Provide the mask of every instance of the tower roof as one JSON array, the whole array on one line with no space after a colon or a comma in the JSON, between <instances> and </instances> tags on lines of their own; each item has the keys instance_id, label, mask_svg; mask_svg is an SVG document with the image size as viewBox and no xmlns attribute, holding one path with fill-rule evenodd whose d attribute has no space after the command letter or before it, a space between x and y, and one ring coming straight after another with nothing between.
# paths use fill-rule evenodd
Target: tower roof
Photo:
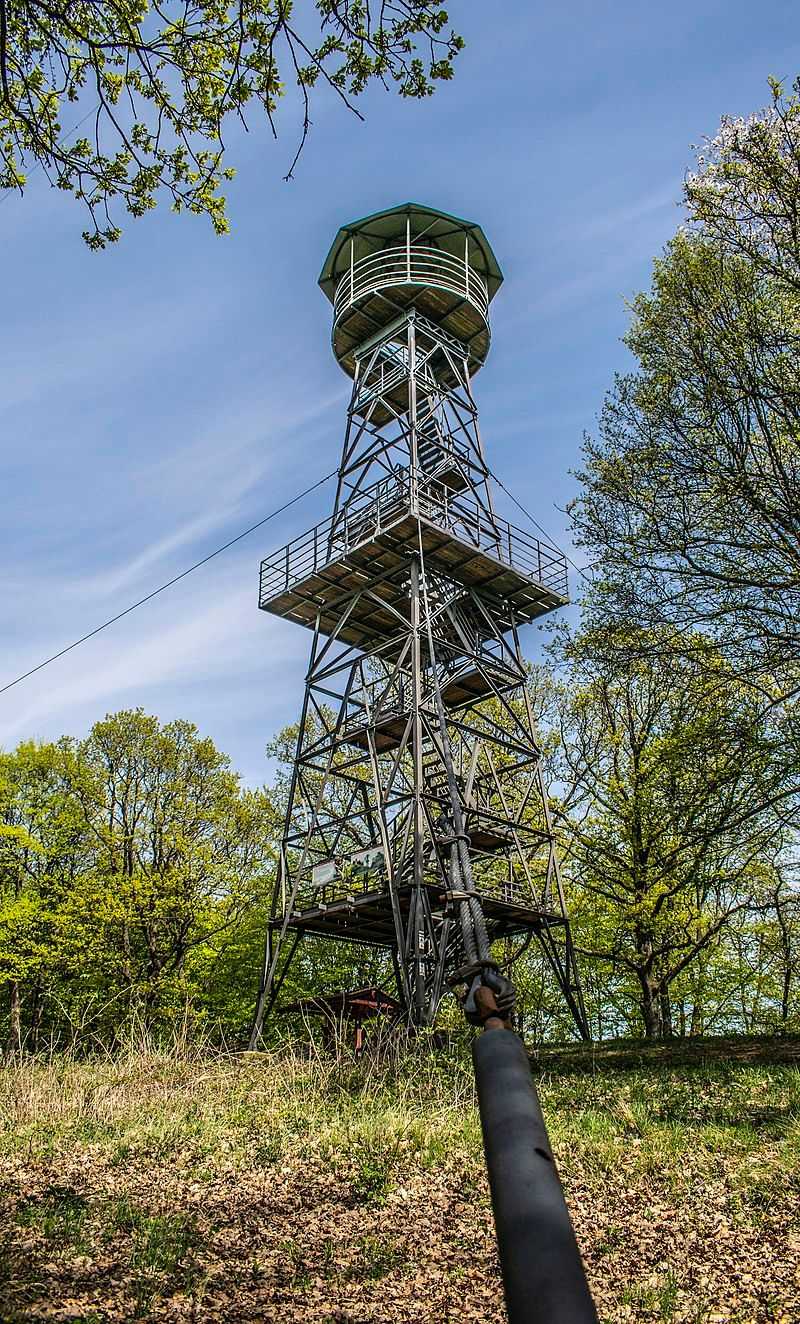
<instances>
[{"instance_id":1,"label":"tower roof","mask_svg":"<svg viewBox=\"0 0 800 1324\"><path fill-rule=\"evenodd\" d=\"M350 268L352 243L352 256L355 261L386 248L405 243L409 226L412 242L424 239L426 246L437 247L463 260L466 240L470 267L483 277L490 300L503 281L502 271L481 226L476 223L415 202L407 202L347 224L339 230L325 260L319 279L320 286L332 304L339 279Z\"/></svg>"}]
</instances>

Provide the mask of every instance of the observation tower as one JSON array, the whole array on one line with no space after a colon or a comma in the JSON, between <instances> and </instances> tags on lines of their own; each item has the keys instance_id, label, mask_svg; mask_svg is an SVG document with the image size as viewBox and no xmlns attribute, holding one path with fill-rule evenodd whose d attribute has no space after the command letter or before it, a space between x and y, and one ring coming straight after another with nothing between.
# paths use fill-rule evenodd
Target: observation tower
<instances>
[{"instance_id":1,"label":"observation tower","mask_svg":"<svg viewBox=\"0 0 800 1324\"><path fill-rule=\"evenodd\" d=\"M489 942L512 938L506 949L537 941L583 1038L588 1035L519 637L520 628L568 602L565 557L496 514L471 382L487 357L490 341L489 305L504 278L481 226L411 202L351 223L338 231L318 281L333 307L332 351L353 383L332 515L261 562L259 606L311 631L310 655L253 1036L255 1042L301 941L309 934L388 949L397 998L409 1025L432 1024L446 986L470 955L463 918L479 905Z\"/></svg>"}]
</instances>

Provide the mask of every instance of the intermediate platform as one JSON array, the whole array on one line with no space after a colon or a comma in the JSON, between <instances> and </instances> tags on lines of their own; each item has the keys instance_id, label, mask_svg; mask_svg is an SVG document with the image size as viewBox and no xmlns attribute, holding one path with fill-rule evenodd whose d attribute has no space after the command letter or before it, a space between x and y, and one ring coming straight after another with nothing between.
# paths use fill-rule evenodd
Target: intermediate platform
<instances>
[{"instance_id":1,"label":"intermediate platform","mask_svg":"<svg viewBox=\"0 0 800 1324\"><path fill-rule=\"evenodd\" d=\"M396 940L391 896L387 888L382 888L343 897L337 896L329 902L321 901L310 907L293 911L287 922L291 931L383 946L392 946ZM564 916L557 911L504 899L501 895L478 890L476 894L480 899L487 924L490 940L565 925ZM441 883L424 885L430 899L433 914L443 917L448 908L452 918L456 918L455 903L449 903ZM405 924L408 918L413 887L406 884L397 889L395 894ZM284 921L275 919L272 927L278 927Z\"/></svg>"},{"instance_id":2,"label":"intermediate platform","mask_svg":"<svg viewBox=\"0 0 800 1324\"><path fill-rule=\"evenodd\" d=\"M318 620L321 633L366 650L409 630L409 564L421 541L426 568L465 590L458 606L467 616L477 638L493 637L497 628L470 604L469 590L476 590L490 603L503 630L531 621L567 603L567 570L565 557L501 518L488 519L475 502L421 489L426 475L419 475L419 488L407 469L404 476L377 483L339 515L313 528L261 562L259 605L263 610L314 629Z\"/></svg>"},{"instance_id":3,"label":"intermediate platform","mask_svg":"<svg viewBox=\"0 0 800 1324\"><path fill-rule=\"evenodd\" d=\"M344 723L340 738L346 744L365 750L369 750L369 733L374 732L376 752L381 753L397 747L403 739L410 714L411 687L410 680L398 686L373 686L371 691L357 691L350 700L355 710ZM452 712L471 707L493 694L504 694L518 688L524 681L491 658L481 670L467 663L441 681L441 693L445 707Z\"/></svg>"}]
</instances>

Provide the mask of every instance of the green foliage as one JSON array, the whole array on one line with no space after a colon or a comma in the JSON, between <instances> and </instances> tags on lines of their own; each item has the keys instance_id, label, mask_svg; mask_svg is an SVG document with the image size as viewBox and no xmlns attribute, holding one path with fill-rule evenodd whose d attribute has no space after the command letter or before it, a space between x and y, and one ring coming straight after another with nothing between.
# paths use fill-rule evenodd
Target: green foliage
<instances>
[{"instance_id":1,"label":"green foliage","mask_svg":"<svg viewBox=\"0 0 800 1324\"><path fill-rule=\"evenodd\" d=\"M556 814L590 1014L598 1037L628 1032L692 1034L732 1029L788 1030L797 1020L798 904L784 877L782 810L794 793L792 755L776 717L766 724L754 696L712 649L687 661L665 643L647 654L594 629L567 644L563 683L554 687L543 670L531 673L531 697L556 798ZM8 1047L37 1049L47 1042L108 1045L139 1033L217 1039L234 1046L246 1036L257 990L286 789L280 770L273 791L245 791L221 753L188 722L164 723L135 710L98 721L86 740L24 746L0 758L0 987L6 1006ZM300 946L281 991L284 1005L323 989L382 984L393 977L389 954L383 951L310 937ZM572 1025L551 973L534 944L512 966L524 1031L535 1041L570 1038ZM275 1017L270 1032L279 1037L317 1035L322 1023L296 1015ZM497 947L501 961L518 956L518 938ZM273 747L288 754L296 731L288 730ZM442 1024L461 1024L456 1008L445 1005Z\"/></svg>"},{"instance_id":2,"label":"green foliage","mask_svg":"<svg viewBox=\"0 0 800 1324\"><path fill-rule=\"evenodd\" d=\"M124 1247L129 1288L132 1298L132 1318L149 1318L156 1297L176 1291L191 1293L199 1282L192 1255L198 1242L196 1217L182 1212L153 1213L126 1195L115 1198L94 1199L91 1206L85 1198L68 1191L36 1201L24 1206L17 1221L25 1214L29 1225L38 1228L48 1240L58 1243L62 1255L89 1257L98 1253L107 1256L112 1242ZM87 1321L101 1316L80 1316ZM56 1210L55 1215L48 1213L50 1205Z\"/></svg>"},{"instance_id":3,"label":"green foliage","mask_svg":"<svg viewBox=\"0 0 800 1324\"><path fill-rule=\"evenodd\" d=\"M192 1018L233 1017L238 1025L258 974L251 928L261 923L273 865L274 811L268 794L243 790L227 759L187 721L162 724L138 710L116 714L96 724L82 743L65 738L56 745L26 745L2 759L2 849L0 853L0 984L10 991L20 1024L11 1028L11 1039L35 1047L45 1033L107 1039L133 1018L149 1025L172 1023L189 1009ZM250 965L249 978L237 978L238 1002L219 987L233 954Z\"/></svg>"},{"instance_id":4,"label":"green foliage","mask_svg":"<svg viewBox=\"0 0 800 1324\"><path fill-rule=\"evenodd\" d=\"M800 252L797 235L797 199L800 188L800 100L773 88L773 106L748 120L724 120L719 133L702 151L697 172L689 176L684 194L691 224L680 230L654 265L652 290L635 298L627 344L637 361L637 371L618 378L606 401L597 438L587 441L581 494L571 508L579 539L592 550L599 581L593 593L597 621L636 622L653 630L668 622L679 632L700 628L714 639L740 675L759 681L768 702L797 693L800 650Z\"/></svg>"},{"instance_id":5,"label":"green foliage","mask_svg":"<svg viewBox=\"0 0 800 1324\"><path fill-rule=\"evenodd\" d=\"M724 119L716 136L705 144L684 188L688 220L654 264L651 290L635 298L626 343L638 362L635 371L617 379L606 400L597 437L587 439L580 495L571 508L578 539L591 550L596 574L583 603L585 632L572 661L594 671L581 708L570 707L563 756L587 796L580 816L568 815L576 837L573 865L590 895L584 918L587 946L644 984L643 1000L669 990L681 1033L730 1024L785 1029L795 1015L791 991L797 972L797 894L791 884L800 756L800 631L800 250L796 215L800 186L800 81L789 92L773 81L771 105L747 119ZM623 988L609 994L625 1009Z\"/></svg>"},{"instance_id":6,"label":"green foliage","mask_svg":"<svg viewBox=\"0 0 800 1324\"><path fill-rule=\"evenodd\" d=\"M310 126L310 92L322 80L349 106L372 82L395 87L404 98L430 96L436 82L452 78L453 60L462 46L437 0L401 0L388 8L363 0L343 6L331 0L185 0L99 0L55 6L36 0L0 0L0 188L24 190L31 162L44 166L52 185L71 193L88 208L91 226L83 236L91 248L101 248L122 234L113 214L116 201L134 218L154 209L160 192L170 198L174 209L208 216L218 234L229 229L222 187L235 173L226 163L225 126L254 112L265 117L274 134L276 107L292 83L300 100L303 128L294 168ZM91 122L82 136L70 139L68 121L89 105Z\"/></svg>"},{"instance_id":7,"label":"green foliage","mask_svg":"<svg viewBox=\"0 0 800 1324\"><path fill-rule=\"evenodd\" d=\"M561 744L550 763L559 790L556 806L574 920L596 1026L612 1034L622 1029L656 1035L700 1030L724 991L730 996L742 978L741 957L733 958L737 942L753 941L759 926L774 925L776 897L787 896L780 869L789 865L792 836L784 824L786 809L797 799L798 773L777 721L766 718L758 695L737 679L718 652L695 636L694 650L684 656L666 630L648 635L594 627L563 643L565 675L555 697ZM765 983L760 990L763 1005L770 1001ZM679 1024L673 1027L672 1000ZM790 953L784 969L791 975Z\"/></svg>"},{"instance_id":8,"label":"green foliage","mask_svg":"<svg viewBox=\"0 0 800 1324\"><path fill-rule=\"evenodd\" d=\"M380 1279L404 1262L404 1252L396 1244L384 1237L373 1235L367 1235L361 1238L358 1246L359 1258L351 1270L349 1276L356 1279Z\"/></svg>"},{"instance_id":9,"label":"green foliage","mask_svg":"<svg viewBox=\"0 0 800 1324\"><path fill-rule=\"evenodd\" d=\"M16 1222L21 1226L35 1228L59 1251L79 1252L85 1248L85 1227L89 1211L87 1199L75 1191L65 1188L53 1188L38 1198L32 1198L25 1201L17 1211Z\"/></svg>"}]
</instances>

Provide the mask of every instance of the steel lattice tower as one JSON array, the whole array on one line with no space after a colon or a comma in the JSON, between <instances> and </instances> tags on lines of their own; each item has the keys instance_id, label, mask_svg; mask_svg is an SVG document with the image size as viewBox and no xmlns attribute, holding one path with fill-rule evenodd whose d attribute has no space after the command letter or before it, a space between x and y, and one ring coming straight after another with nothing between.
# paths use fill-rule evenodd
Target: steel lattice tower
<instances>
[{"instance_id":1,"label":"steel lattice tower","mask_svg":"<svg viewBox=\"0 0 800 1324\"><path fill-rule=\"evenodd\" d=\"M448 978L464 960L458 912L465 895L451 886L461 860L480 899L490 940L519 935L538 940L583 1038L588 1036L541 764L534 733L518 628L567 603L566 559L496 514L471 384L489 349L489 305L503 278L481 227L429 208L408 203L340 229L324 265L319 284L334 306L333 353L353 381L333 515L261 563L260 608L310 628L313 637L254 1031L255 1041L299 944L306 934L376 945L390 950L400 1003L411 1025L432 1024Z\"/></svg>"}]
</instances>

